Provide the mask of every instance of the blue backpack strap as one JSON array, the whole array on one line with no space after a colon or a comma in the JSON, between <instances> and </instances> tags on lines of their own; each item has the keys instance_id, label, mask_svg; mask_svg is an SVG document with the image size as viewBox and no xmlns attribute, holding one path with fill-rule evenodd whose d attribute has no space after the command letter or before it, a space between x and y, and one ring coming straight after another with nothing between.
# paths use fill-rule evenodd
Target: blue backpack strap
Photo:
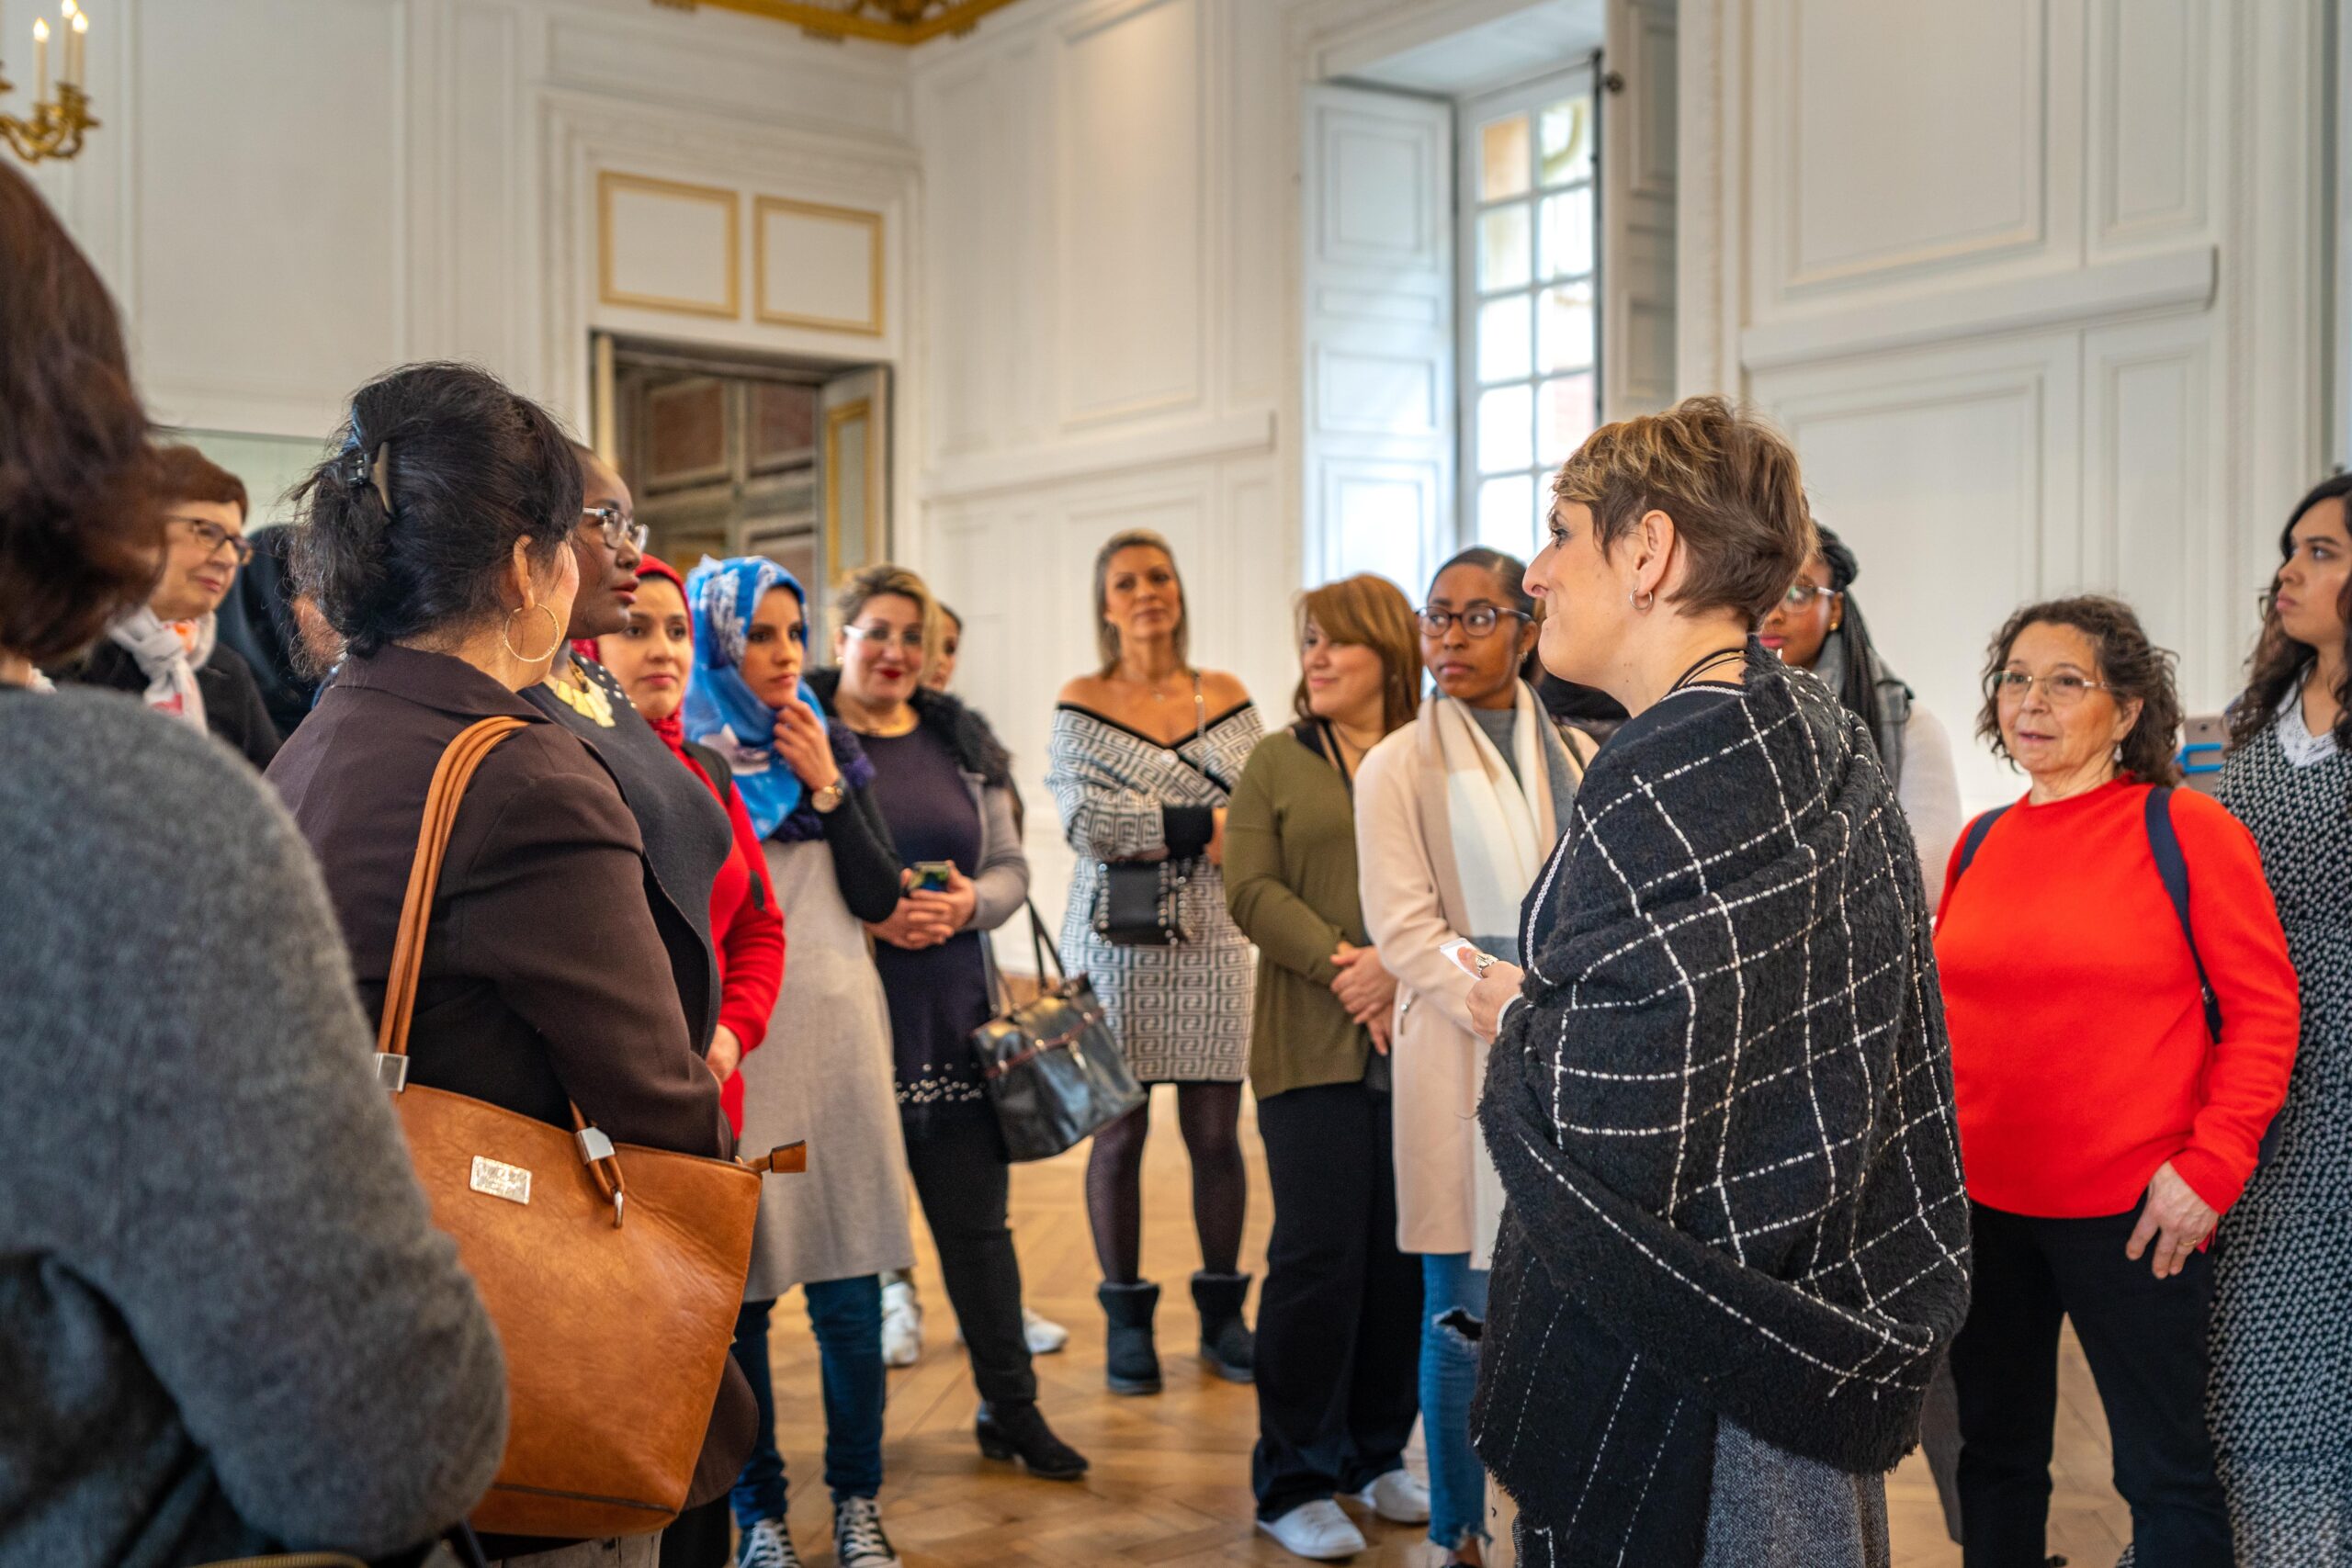
<instances>
[{"instance_id":1,"label":"blue backpack strap","mask_svg":"<svg viewBox=\"0 0 2352 1568\"><path fill-rule=\"evenodd\" d=\"M1948 881L1947 897L1951 885L1955 885L1973 861L1993 826L2010 807L2005 805L1982 814L1970 824L1963 838L1959 859Z\"/></svg>"},{"instance_id":2,"label":"blue backpack strap","mask_svg":"<svg viewBox=\"0 0 2352 1568\"><path fill-rule=\"evenodd\" d=\"M2219 1041L2223 1021L2218 998L2206 971L2195 939L2191 916L2188 868L2171 816L2170 803L2174 791L2169 785L2152 788L2145 799L2146 833L2156 867L2188 944L2199 982L2205 1018L2211 1038Z\"/></svg>"}]
</instances>

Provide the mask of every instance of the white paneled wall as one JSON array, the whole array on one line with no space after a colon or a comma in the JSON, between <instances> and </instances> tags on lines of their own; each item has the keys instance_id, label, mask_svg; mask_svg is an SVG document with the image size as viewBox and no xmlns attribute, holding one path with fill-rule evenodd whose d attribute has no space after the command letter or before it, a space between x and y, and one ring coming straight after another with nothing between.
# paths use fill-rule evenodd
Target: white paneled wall
<instances>
[{"instance_id":1,"label":"white paneled wall","mask_svg":"<svg viewBox=\"0 0 2352 1568\"><path fill-rule=\"evenodd\" d=\"M891 359L905 352L897 335L766 324L755 318L753 203L763 196L879 215L884 232L885 323L904 321L903 280L917 178L906 58L884 47L824 45L752 17L658 10L637 0L93 0L92 92L101 125L78 160L37 175L124 305L143 389L160 418L208 429L323 437L360 380L411 358L454 356L482 362L584 425L591 327L854 360ZM741 310L729 318L608 305L598 294L597 176L605 171L730 188L741 202L735 256L684 257L684 271L736 268ZM30 0L0 0L0 29L13 38L29 25Z\"/></svg>"},{"instance_id":2,"label":"white paneled wall","mask_svg":"<svg viewBox=\"0 0 2352 1568\"><path fill-rule=\"evenodd\" d=\"M1856 591L1891 661L1959 736L1973 724L1983 644L2023 598L2092 588L2124 593L2181 661L2190 707L2211 710L2234 691L2283 510L2323 465L2320 236L2322 6L2319 0L2243 6L2199 0L1684 0L1681 9L1679 379L1683 389L1741 389L1785 423L1799 444L1820 516L1854 544L1864 569ZM1975 805L2014 793L2014 779L1964 741L1963 791Z\"/></svg>"}]
</instances>

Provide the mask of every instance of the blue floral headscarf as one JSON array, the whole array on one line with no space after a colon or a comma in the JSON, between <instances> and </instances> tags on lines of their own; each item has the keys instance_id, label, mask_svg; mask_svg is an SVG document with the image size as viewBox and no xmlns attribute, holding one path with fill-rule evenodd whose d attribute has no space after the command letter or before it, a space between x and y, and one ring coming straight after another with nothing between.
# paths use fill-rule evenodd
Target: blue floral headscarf
<instances>
[{"instance_id":1,"label":"blue floral headscarf","mask_svg":"<svg viewBox=\"0 0 2352 1568\"><path fill-rule=\"evenodd\" d=\"M777 712L755 696L741 671L752 617L763 594L778 587L789 590L802 604L805 624L807 595L798 580L773 560L756 556L719 561L706 556L685 578L685 593L694 624L694 671L683 711L687 739L716 748L728 761L758 835L764 840L799 805L804 791L800 780L775 751L772 739ZM803 681L796 694L824 725L825 710Z\"/></svg>"}]
</instances>

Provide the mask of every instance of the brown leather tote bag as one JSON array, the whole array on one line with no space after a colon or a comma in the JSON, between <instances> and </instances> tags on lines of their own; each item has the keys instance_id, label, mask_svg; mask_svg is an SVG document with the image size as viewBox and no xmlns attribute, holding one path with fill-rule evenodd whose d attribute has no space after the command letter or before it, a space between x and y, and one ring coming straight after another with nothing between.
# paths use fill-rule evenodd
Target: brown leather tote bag
<instances>
[{"instance_id":1,"label":"brown leather tote bag","mask_svg":"<svg viewBox=\"0 0 2352 1568\"><path fill-rule=\"evenodd\" d=\"M481 761L524 721L501 716L477 722L450 743L432 779L398 931L379 1032L378 1061L437 1225L452 1236L502 1338L509 1386L510 1436L496 1478L470 1521L484 1533L580 1539L646 1533L665 1527L682 1508L718 1390L747 1273L763 1172L805 1169L805 1147L790 1145L752 1164L613 1143L573 1111L573 1133L473 1098L406 1082L407 1047L434 894L460 799Z\"/></svg>"}]
</instances>

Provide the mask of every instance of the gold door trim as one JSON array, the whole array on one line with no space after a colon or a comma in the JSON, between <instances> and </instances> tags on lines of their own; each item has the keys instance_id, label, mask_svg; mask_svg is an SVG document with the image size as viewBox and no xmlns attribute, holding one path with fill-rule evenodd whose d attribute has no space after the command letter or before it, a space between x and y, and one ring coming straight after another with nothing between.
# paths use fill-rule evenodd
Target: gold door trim
<instances>
[{"instance_id":1,"label":"gold door trim","mask_svg":"<svg viewBox=\"0 0 2352 1568\"><path fill-rule=\"evenodd\" d=\"M738 319L741 311L741 197L736 190L606 170L599 172L597 185L599 243L599 299L605 305L706 317ZM624 291L615 285L614 197L624 190L685 199L719 207L726 212L725 303L677 299Z\"/></svg>"},{"instance_id":2,"label":"gold door trim","mask_svg":"<svg viewBox=\"0 0 2352 1568\"><path fill-rule=\"evenodd\" d=\"M763 324L794 326L878 336L885 333L885 264L884 215L878 212L763 195L755 198L753 214L755 317ZM864 321L806 315L777 310L768 302L767 217L772 213L786 213L863 225L868 231L869 311Z\"/></svg>"},{"instance_id":3,"label":"gold door trim","mask_svg":"<svg viewBox=\"0 0 2352 1568\"><path fill-rule=\"evenodd\" d=\"M873 430L873 402L864 397L825 411L823 491L824 527L823 570L835 581L881 557L874 552L879 488L876 481L876 460L880 447ZM868 424L865 463L865 558L853 563L842 559L841 550L840 433L844 425L862 420Z\"/></svg>"}]
</instances>

